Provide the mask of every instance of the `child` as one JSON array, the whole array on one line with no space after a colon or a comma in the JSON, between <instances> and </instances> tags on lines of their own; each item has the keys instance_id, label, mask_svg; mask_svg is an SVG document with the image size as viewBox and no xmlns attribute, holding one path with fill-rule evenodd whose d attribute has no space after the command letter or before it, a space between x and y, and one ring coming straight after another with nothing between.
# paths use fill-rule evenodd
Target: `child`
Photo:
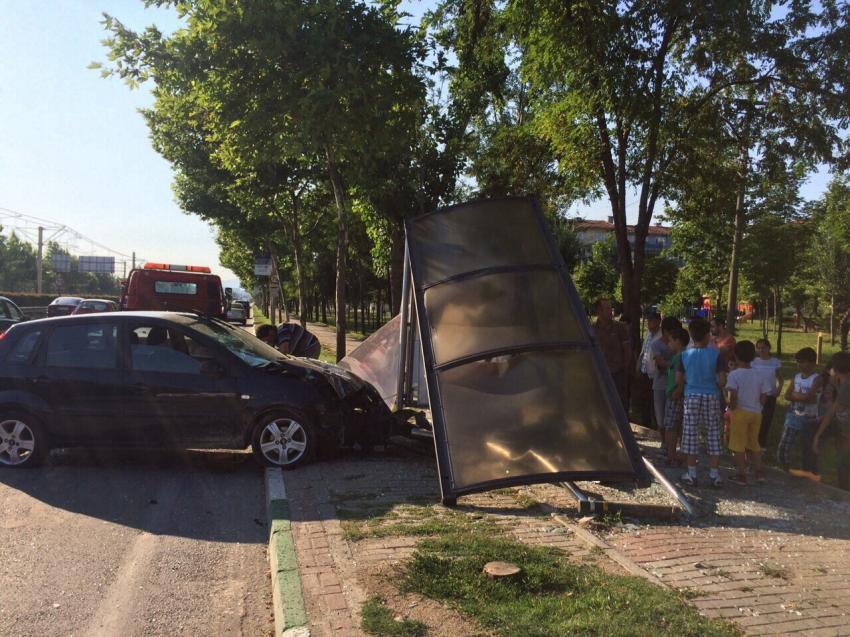
<instances>
[{"instance_id":1,"label":"child","mask_svg":"<svg viewBox=\"0 0 850 637\"><path fill-rule=\"evenodd\" d=\"M761 464L761 447L758 439L762 416L762 408L770 391L775 388L775 381L767 379L750 366L755 357L756 349L751 341L745 340L736 343L734 351L737 364L735 369L729 373L726 385L728 405L731 412L731 420L729 428L729 447L735 458L737 474L729 477L729 481L741 485L747 485L747 452L749 452L757 481L764 481L764 475Z\"/></svg>"},{"instance_id":2,"label":"child","mask_svg":"<svg viewBox=\"0 0 850 637\"><path fill-rule=\"evenodd\" d=\"M687 458L687 472L681 476L682 483L689 486L697 486L696 460L699 449L699 430L701 426L705 429L709 462L709 484L714 487L722 487L722 479L719 474L719 459L721 448L721 425L722 413L720 388L725 386L727 366L724 358L717 349L708 348L710 325L703 319L695 319L688 325L693 348L682 351L677 373L677 383L684 383L683 422L681 449Z\"/></svg>"},{"instance_id":3,"label":"child","mask_svg":"<svg viewBox=\"0 0 850 637\"><path fill-rule=\"evenodd\" d=\"M652 384L653 406L656 423L660 431L664 431L665 408L667 396L667 390L668 372L671 366L672 354L669 344L671 331L676 328L681 328L681 323L677 318L670 316L665 316L660 325L661 337L654 340L650 345L650 354L655 364L655 373ZM672 457L668 455L668 460Z\"/></svg>"},{"instance_id":4,"label":"child","mask_svg":"<svg viewBox=\"0 0 850 637\"><path fill-rule=\"evenodd\" d=\"M834 398L819 426L812 443L812 450L814 454L818 454L821 435L834 423L838 455L837 461L838 483L840 488L850 491L850 352L839 352L832 357L831 366L832 385L834 389Z\"/></svg>"},{"instance_id":5,"label":"child","mask_svg":"<svg viewBox=\"0 0 850 637\"><path fill-rule=\"evenodd\" d=\"M673 355L667 374L665 414L663 422L664 437L667 453L667 466L681 466L681 461L677 457L676 448L681 431L683 416L683 399L684 383L678 384L677 379L677 370L681 357L681 352L686 349L690 341L689 333L680 326L671 329L668 345Z\"/></svg>"},{"instance_id":6,"label":"child","mask_svg":"<svg viewBox=\"0 0 850 637\"><path fill-rule=\"evenodd\" d=\"M802 433L804 438L802 465L802 471L794 471L795 474L815 480L819 479L817 472L817 458L812 449L812 443L818 425L817 412L817 404L818 394L821 388L821 379L819 374L815 373L816 353L811 347L804 347L795 356L799 371L787 388L785 396L789 403L785 418L783 434L778 447L778 459L784 470L788 471L790 466L789 454L795 443L798 436Z\"/></svg>"},{"instance_id":7,"label":"child","mask_svg":"<svg viewBox=\"0 0 850 637\"><path fill-rule=\"evenodd\" d=\"M776 358L771 356L771 344L765 337L756 341L756 349L758 356L751 362L751 367L758 372L761 377L772 383L772 387L763 406L762 415L758 438L762 453L766 452L769 432L774 416L777 397L782 390L784 382L781 372L781 362Z\"/></svg>"}]
</instances>

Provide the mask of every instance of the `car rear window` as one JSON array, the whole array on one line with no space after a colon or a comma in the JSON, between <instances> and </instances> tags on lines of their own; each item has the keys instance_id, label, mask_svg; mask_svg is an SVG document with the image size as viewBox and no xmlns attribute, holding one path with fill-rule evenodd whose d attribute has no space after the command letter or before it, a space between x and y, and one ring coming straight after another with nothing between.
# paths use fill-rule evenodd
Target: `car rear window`
<instances>
[{"instance_id":1,"label":"car rear window","mask_svg":"<svg viewBox=\"0 0 850 637\"><path fill-rule=\"evenodd\" d=\"M167 281L155 281L154 289L156 293L169 294L197 295L197 287L198 289L197 283Z\"/></svg>"},{"instance_id":2,"label":"car rear window","mask_svg":"<svg viewBox=\"0 0 850 637\"><path fill-rule=\"evenodd\" d=\"M6 361L11 364L25 364L31 361L34 352L42 334L41 330L35 330L29 332L20 338L16 344L12 348L6 357Z\"/></svg>"},{"instance_id":3,"label":"car rear window","mask_svg":"<svg viewBox=\"0 0 850 637\"><path fill-rule=\"evenodd\" d=\"M80 303L81 299L77 297L60 297L53 300L51 304L60 305L76 305Z\"/></svg>"}]
</instances>

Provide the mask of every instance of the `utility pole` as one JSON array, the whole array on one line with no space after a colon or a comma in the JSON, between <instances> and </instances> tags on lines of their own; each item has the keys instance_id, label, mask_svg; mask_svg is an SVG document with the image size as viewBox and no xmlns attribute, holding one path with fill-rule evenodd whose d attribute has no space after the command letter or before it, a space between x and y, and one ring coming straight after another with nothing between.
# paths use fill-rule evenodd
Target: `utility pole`
<instances>
[{"instance_id":1,"label":"utility pole","mask_svg":"<svg viewBox=\"0 0 850 637\"><path fill-rule=\"evenodd\" d=\"M37 262L36 264L37 276L37 293L42 295L43 275L43 266L42 262L43 254L43 236L44 228L39 225L38 230Z\"/></svg>"},{"instance_id":2,"label":"utility pole","mask_svg":"<svg viewBox=\"0 0 850 637\"><path fill-rule=\"evenodd\" d=\"M134 250L132 253L132 265L131 269L135 269L136 265L136 254Z\"/></svg>"}]
</instances>

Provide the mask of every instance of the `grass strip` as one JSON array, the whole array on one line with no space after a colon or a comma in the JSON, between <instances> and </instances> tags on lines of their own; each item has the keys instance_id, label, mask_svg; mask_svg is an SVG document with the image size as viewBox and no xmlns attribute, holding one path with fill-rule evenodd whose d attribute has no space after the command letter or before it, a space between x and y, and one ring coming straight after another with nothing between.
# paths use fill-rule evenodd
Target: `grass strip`
<instances>
[{"instance_id":1,"label":"grass strip","mask_svg":"<svg viewBox=\"0 0 850 637\"><path fill-rule=\"evenodd\" d=\"M571 564L562 552L554 548L532 547L509 540L477 534L456 534L422 541L411 559L402 585L404 590L418 592L454 607L502 637L549 637L583 635L599 637L661 637L665 636L720 637L741 635L737 628L727 622L705 619L677 593L654 586L641 578L611 575L592 565ZM523 570L519 577L490 580L481 573L484 563L497 560L515 563Z\"/></svg>"},{"instance_id":2,"label":"grass strip","mask_svg":"<svg viewBox=\"0 0 850 637\"><path fill-rule=\"evenodd\" d=\"M407 619L396 621L391 610L386 605L383 599L378 596L373 596L364 603L361 614L361 627L367 634L379 637L423 637L428 633L425 625L418 621Z\"/></svg>"}]
</instances>

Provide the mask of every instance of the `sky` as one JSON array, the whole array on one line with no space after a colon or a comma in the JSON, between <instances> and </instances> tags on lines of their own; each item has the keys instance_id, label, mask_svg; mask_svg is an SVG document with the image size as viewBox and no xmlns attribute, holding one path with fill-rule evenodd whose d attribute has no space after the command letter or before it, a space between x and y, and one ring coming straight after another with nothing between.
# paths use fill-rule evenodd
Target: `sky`
<instances>
[{"instance_id":1,"label":"sky","mask_svg":"<svg viewBox=\"0 0 850 637\"><path fill-rule=\"evenodd\" d=\"M4 208L71 227L92 241L74 240L68 231L56 237L60 242L67 241L74 254L109 255L103 248L149 261L209 266L226 280L233 280L233 274L218 263L218 250L211 227L199 218L182 212L173 200L171 167L151 147L147 128L137 109L151 105L149 89L130 90L119 78L102 79L98 71L86 68L93 61L104 61L102 12L110 13L130 28L139 29L153 23L167 33L178 26L173 10L145 9L140 0L0 0L0 225L14 226ZM603 220L609 212L607 200L573 206L572 213ZM801 193L809 199L818 197L825 188L829 176L823 172L813 177ZM434 0L410 0L402 5L418 17ZM634 196L627 204L628 213L635 214L636 202Z\"/></svg>"}]
</instances>

